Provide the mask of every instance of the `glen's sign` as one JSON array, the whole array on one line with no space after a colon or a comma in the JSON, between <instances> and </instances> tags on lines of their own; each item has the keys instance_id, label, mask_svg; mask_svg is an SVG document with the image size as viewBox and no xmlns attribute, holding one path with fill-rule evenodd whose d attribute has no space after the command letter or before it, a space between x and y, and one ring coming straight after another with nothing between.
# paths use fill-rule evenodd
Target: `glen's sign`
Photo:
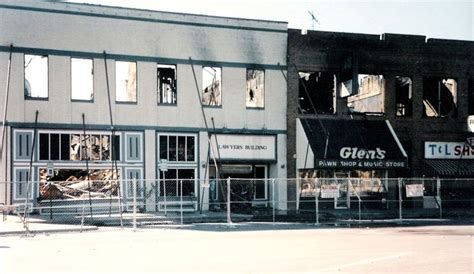
<instances>
[{"instance_id":1,"label":"glen's sign","mask_svg":"<svg viewBox=\"0 0 474 274\"><path fill-rule=\"evenodd\" d=\"M218 146L220 159L225 160L265 160L272 161L276 160L276 136L272 135L246 135L224 134L219 134L211 136L211 142L216 154ZM215 137L216 135L218 145L216 148Z\"/></svg>"},{"instance_id":2,"label":"glen's sign","mask_svg":"<svg viewBox=\"0 0 474 274\"><path fill-rule=\"evenodd\" d=\"M474 148L467 143L459 142L425 142L424 148L425 150L425 159L474 159Z\"/></svg>"},{"instance_id":3,"label":"glen's sign","mask_svg":"<svg viewBox=\"0 0 474 274\"><path fill-rule=\"evenodd\" d=\"M342 147L339 151L339 159L315 159L315 166L321 168L336 168L359 169L381 169L406 168L406 160L399 160L387 159L387 151L382 149L378 147L374 149L368 149L356 147Z\"/></svg>"}]
</instances>

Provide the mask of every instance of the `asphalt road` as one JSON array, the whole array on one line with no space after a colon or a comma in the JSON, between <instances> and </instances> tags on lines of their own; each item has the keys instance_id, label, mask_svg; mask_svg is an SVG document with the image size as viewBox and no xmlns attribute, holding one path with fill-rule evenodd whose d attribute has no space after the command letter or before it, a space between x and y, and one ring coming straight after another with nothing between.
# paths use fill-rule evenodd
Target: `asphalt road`
<instances>
[{"instance_id":1,"label":"asphalt road","mask_svg":"<svg viewBox=\"0 0 474 274\"><path fill-rule=\"evenodd\" d=\"M265 272L310 273L418 273L422 272L437 273L474 273L474 226L436 226L380 228L323 228L312 225L266 225L256 224L238 225L232 229L221 225L207 225L201 224L178 229L168 228L155 228L141 229L136 232L129 230L110 229L81 233L43 234L32 237L0 237L0 273L132 273L155 272L208 272L261 273Z\"/></svg>"}]
</instances>

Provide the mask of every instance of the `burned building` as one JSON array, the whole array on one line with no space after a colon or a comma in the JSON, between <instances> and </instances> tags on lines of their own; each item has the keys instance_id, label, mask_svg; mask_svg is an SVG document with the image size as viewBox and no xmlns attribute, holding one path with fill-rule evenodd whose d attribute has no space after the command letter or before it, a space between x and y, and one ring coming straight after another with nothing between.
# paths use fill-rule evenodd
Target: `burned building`
<instances>
[{"instance_id":1,"label":"burned building","mask_svg":"<svg viewBox=\"0 0 474 274\"><path fill-rule=\"evenodd\" d=\"M300 179L324 177L329 178L351 177L360 178L432 177L474 177L473 133L468 131L466 122L469 116L474 114L474 43L470 41L459 41L427 38L423 36L413 35L387 34L376 35L312 31L305 33L295 29L289 29L288 40L288 176ZM297 183L288 188L288 201L296 201L300 195ZM290 209L296 205L290 202Z\"/></svg>"},{"instance_id":2,"label":"burned building","mask_svg":"<svg viewBox=\"0 0 474 274\"><path fill-rule=\"evenodd\" d=\"M275 198L278 209L286 209L286 187L283 183L271 190L267 178L286 178L286 82L280 70L286 70L287 22L281 22L218 17L71 3L2 1L0 7L0 86L8 88L0 90L1 104L3 138L0 181L14 184L0 184L0 202L38 206L46 199L53 204L58 201L93 199L97 200L121 195L126 204L133 195L132 179L138 182L138 199L144 203L146 211L161 211L164 199L170 203L182 192L188 210L206 209L209 198L209 178L243 177L260 180L248 202L263 203ZM209 156L212 146L220 152ZM161 183L162 179L171 181L165 188ZM179 182L184 182L182 191L178 189ZM110 182L120 181L120 193L117 185ZM221 167L218 174L215 163Z\"/></svg>"}]
</instances>

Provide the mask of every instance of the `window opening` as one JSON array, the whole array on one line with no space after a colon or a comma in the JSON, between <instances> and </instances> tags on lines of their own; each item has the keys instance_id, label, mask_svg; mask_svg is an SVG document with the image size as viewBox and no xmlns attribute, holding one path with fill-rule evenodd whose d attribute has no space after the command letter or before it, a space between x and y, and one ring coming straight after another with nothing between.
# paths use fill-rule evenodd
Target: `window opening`
<instances>
[{"instance_id":1,"label":"window opening","mask_svg":"<svg viewBox=\"0 0 474 274\"><path fill-rule=\"evenodd\" d=\"M427 117L448 117L446 116L457 117L457 81L451 78L447 78L425 77L423 83L423 94L424 116Z\"/></svg>"},{"instance_id":2,"label":"window opening","mask_svg":"<svg viewBox=\"0 0 474 274\"><path fill-rule=\"evenodd\" d=\"M208 67L204 66L202 70L202 89L203 87L202 94L202 104L208 106L221 106L222 102L221 93L221 67Z\"/></svg>"},{"instance_id":3,"label":"window opening","mask_svg":"<svg viewBox=\"0 0 474 274\"><path fill-rule=\"evenodd\" d=\"M299 99L300 111L304 114L315 114L311 104L312 102L316 110L317 114L335 114L335 87L336 79L335 74L326 72L299 72L300 81L299 82Z\"/></svg>"},{"instance_id":4,"label":"window opening","mask_svg":"<svg viewBox=\"0 0 474 274\"><path fill-rule=\"evenodd\" d=\"M396 94L396 116L412 116L412 87L413 85L411 77L396 76L396 88L395 90Z\"/></svg>"},{"instance_id":5,"label":"window opening","mask_svg":"<svg viewBox=\"0 0 474 274\"><path fill-rule=\"evenodd\" d=\"M250 108L264 108L264 71L262 70L251 69L247 69L246 94L246 106Z\"/></svg>"},{"instance_id":6,"label":"window opening","mask_svg":"<svg viewBox=\"0 0 474 274\"><path fill-rule=\"evenodd\" d=\"M137 70L135 62L116 61L116 102L137 102L137 89L136 76Z\"/></svg>"},{"instance_id":7,"label":"window opening","mask_svg":"<svg viewBox=\"0 0 474 274\"><path fill-rule=\"evenodd\" d=\"M157 64L157 75L158 85L157 89L158 93L158 103L163 104L168 104L172 105L177 104L177 84L176 65L167 65Z\"/></svg>"},{"instance_id":8,"label":"window opening","mask_svg":"<svg viewBox=\"0 0 474 274\"><path fill-rule=\"evenodd\" d=\"M80 100L89 101L93 100L93 60L89 59L71 58L71 100Z\"/></svg>"},{"instance_id":9,"label":"window opening","mask_svg":"<svg viewBox=\"0 0 474 274\"><path fill-rule=\"evenodd\" d=\"M350 94L347 98L347 106L350 113L380 114L385 112L384 111L385 78L381 75L359 74L357 75L358 83L358 88L356 94Z\"/></svg>"},{"instance_id":10,"label":"window opening","mask_svg":"<svg viewBox=\"0 0 474 274\"><path fill-rule=\"evenodd\" d=\"M36 55L30 55L24 54L24 90L25 98L48 98L48 56Z\"/></svg>"}]
</instances>

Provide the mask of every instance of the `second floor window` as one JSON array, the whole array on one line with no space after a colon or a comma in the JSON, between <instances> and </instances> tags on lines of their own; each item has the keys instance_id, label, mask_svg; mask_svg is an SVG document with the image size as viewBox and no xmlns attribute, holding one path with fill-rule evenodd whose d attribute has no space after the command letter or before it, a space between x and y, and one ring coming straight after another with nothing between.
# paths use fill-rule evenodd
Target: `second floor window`
<instances>
[{"instance_id":1,"label":"second floor window","mask_svg":"<svg viewBox=\"0 0 474 274\"><path fill-rule=\"evenodd\" d=\"M425 77L423 81L423 95L424 117L449 117L447 116L456 117L457 115L457 82L455 79L451 78Z\"/></svg>"},{"instance_id":2,"label":"second floor window","mask_svg":"<svg viewBox=\"0 0 474 274\"><path fill-rule=\"evenodd\" d=\"M48 98L48 57L40 55L30 55L24 54L24 92L25 98Z\"/></svg>"},{"instance_id":3,"label":"second floor window","mask_svg":"<svg viewBox=\"0 0 474 274\"><path fill-rule=\"evenodd\" d=\"M137 84L136 80L137 70L136 62L116 61L116 102L137 102Z\"/></svg>"},{"instance_id":4,"label":"second floor window","mask_svg":"<svg viewBox=\"0 0 474 274\"><path fill-rule=\"evenodd\" d=\"M222 106L222 94L221 71L221 67L212 67L204 66L202 72L202 104L208 106Z\"/></svg>"},{"instance_id":5,"label":"second floor window","mask_svg":"<svg viewBox=\"0 0 474 274\"><path fill-rule=\"evenodd\" d=\"M87 59L71 58L71 100L78 100L89 101L93 100L93 59Z\"/></svg>"},{"instance_id":6,"label":"second floor window","mask_svg":"<svg viewBox=\"0 0 474 274\"><path fill-rule=\"evenodd\" d=\"M177 104L177 86L176 69L176 65L165 65L157 64L157 81L158 103L161 104L166 104L173 105Z\"/></svg>"},{"instance_id":7,"label":"second floor window","mask_svg":"<svg viewBox=\"0 0 474 274\"><path fill-rule=\"evenodd\" d=\"M247 69L246 84L246 106L250 108L264 108L264 70Z\"/></svg>"}]
</instances>

